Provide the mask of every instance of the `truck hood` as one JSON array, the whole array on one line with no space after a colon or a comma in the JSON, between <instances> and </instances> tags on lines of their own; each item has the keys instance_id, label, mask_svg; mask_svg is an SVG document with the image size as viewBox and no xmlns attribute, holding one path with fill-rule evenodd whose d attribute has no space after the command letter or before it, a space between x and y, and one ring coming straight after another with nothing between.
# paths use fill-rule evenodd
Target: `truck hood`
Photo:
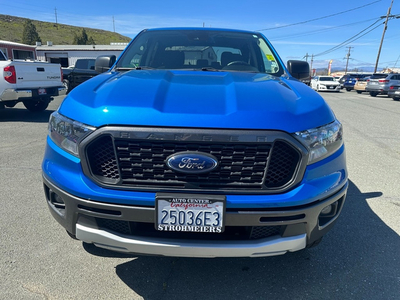
<instances>
[{"instance_id":1,"label":"truck hood","mask_svg":"<svg viewBox=\"0 0 400 300\"><path fill-rule=\"evenodd\" d=\"M334 120L334 115L321 96L302 83L294 79L285 79L257 73L166 70L135 70L121 73L117 72L99 75L74 89L63 102L59 110L61 114L83 123L97 127L104 125L123 125L206 128L247 129L267 129L294 132L324 125Z\"/></svg>"}]
</instances>

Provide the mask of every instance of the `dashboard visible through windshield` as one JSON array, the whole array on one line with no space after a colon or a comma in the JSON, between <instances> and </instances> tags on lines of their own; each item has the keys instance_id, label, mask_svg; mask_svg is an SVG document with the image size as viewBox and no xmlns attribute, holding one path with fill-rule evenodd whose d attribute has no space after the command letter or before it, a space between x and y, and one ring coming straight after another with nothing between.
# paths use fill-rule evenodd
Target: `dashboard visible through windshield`
<instances>
[{"instance_id":1,"label":"dashboard visible through windshield","mask_svg":"<svg viewBox=\"0 0 400 300\"><path fill-rule=\"evenodd\" d=\"M124 53L116 66L117 69L161 69L217 71L236 71L266 73L276 76L282 75L284 71L273 51L262 35L256 33L240 32L233 32L221 30L148 30L140 33L130 45Z\"/></svg>"}]
</instances>

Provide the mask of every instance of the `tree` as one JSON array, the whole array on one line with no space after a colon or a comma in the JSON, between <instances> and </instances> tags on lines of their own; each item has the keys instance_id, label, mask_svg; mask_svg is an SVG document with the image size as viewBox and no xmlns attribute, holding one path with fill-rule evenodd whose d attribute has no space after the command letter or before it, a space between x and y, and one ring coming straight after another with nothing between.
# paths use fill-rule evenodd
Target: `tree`
<instances>
[{"instance_id":1,"label":"tree","mask_svg":"<svg viewBox=\"0 0 400 300\"><path fill-rule=\"evenodd\" d=\"M88 36L85 29L83 27L81 34L78 36L75 32L74 37L73 44L80 45L90 45L95 44L93 37L88 37Z\"/></svg>"},{"instance_id":2,"label":"tree","mask_svg":"<svg viewBox=\"0 0 400 300\"><path fill-rule=\"evenodd\" d=\"M38 33L37 32L36 27L32 22L31 20L27 20L24 24L23 31L22 41L24 44L31 45L35 45L36 42L41 42L41 38L40 38Z\"/></svg>"}]
</instances>

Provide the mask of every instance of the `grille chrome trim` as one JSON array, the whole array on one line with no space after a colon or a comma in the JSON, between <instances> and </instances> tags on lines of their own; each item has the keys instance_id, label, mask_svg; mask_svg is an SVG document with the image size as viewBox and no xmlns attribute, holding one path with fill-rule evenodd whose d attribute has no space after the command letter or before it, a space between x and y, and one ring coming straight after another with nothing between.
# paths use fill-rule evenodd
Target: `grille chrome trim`
<instances>
[{"instance_id":1,"label":"grille chrome trim","mask_svg":"<svg viewBox=\"0 0 400 300\"><path fill-rule=\"evenodd\" d=\"M123 127L106 126L97 130L80 143L79 150L83 171L90 178L101 186L114 189L129 189L141 191L173 191L219 193L224 193L261 194L280 193L288 190L301 181L306 167L308 153L304 146L293 137L285 132L256 130L227 130L171 128ZM197 177L189 174L182 176L173 172L165 164L165 158L178 151L197 151L214 155L218 158L219 162L226 160L228 165L222 164L215 170L205 175L197 174ZM108 154L111 146L115 149L109 157L100 159L100 171L92 152L102 146ZM286 164L286 174L281 175L282 165ZM284 181L274 180L279 176L284 177ZM278 148L283 148L282 153L276 153ZM287 153L296 156L289 159ZM103 145L107 139L110 145Z\"/></svg>"}]
</instances>

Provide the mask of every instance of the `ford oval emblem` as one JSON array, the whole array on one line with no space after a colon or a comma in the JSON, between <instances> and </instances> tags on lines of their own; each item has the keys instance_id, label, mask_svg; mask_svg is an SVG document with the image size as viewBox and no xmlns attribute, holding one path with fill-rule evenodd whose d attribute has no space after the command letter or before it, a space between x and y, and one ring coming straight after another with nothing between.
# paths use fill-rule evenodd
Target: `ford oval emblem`
<instances>
[{"instance_id":1,"label":"ford oval emblem","mask_svg":"<svg viewBox=\"0 0 400 300\"><path fill-rule=\"evenodd\" d=\"M183 173L196 174L210 172L218 166L218 162L217 158L210 154L199 152L186 151L188 152L179 152L174 154L170 156L166 159L166 163L169 168L175 171L178 171Z\"/></svg>"}]
</instances>

